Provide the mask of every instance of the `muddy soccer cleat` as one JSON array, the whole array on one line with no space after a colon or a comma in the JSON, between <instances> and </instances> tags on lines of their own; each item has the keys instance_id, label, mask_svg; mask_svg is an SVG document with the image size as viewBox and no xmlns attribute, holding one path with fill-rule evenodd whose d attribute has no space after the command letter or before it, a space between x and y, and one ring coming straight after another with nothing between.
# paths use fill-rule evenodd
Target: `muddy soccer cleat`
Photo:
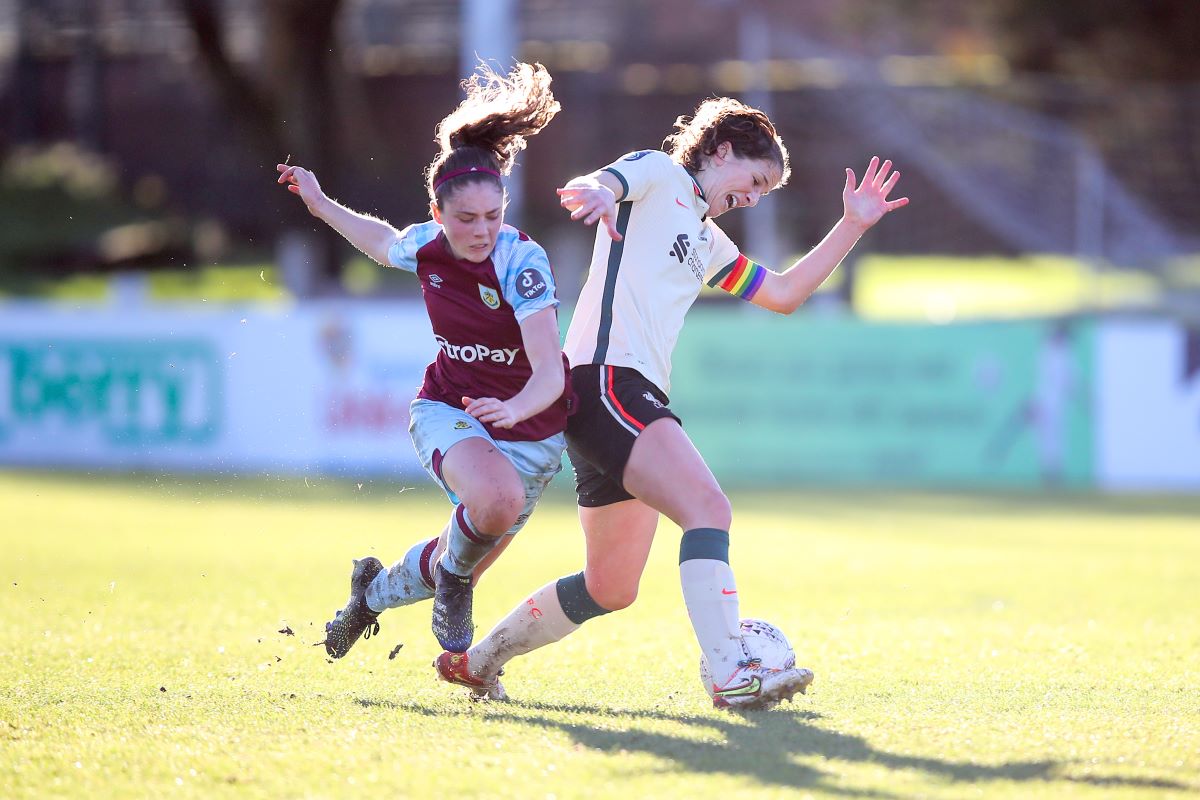
<instances>
[{"instance_id":1,"label":"muddy soccer cleat","mask_svg":"<svg viewBox=\"0 0 1200 800\"><path fill-rule=\"evenodd\" d=\"M812 670L793 668L777 670L762 667L760 659L750 659L738 662L739 668L723 688L714 688L713 703L715 708L734 710L768 710L783 700L791 700L795 693L805 694L814 677Z\"/></svg>"},{"instance_id":2,"label":"muddy soccer cleat","mask_svg":"<svg viewBox=\"0 0 1200 800\"><path fill-rule=\"evenodd\" d=\"M471 576L459 576L446 570L439 561L434 570L435 591L432 614L432 630L443 649L453 653L463 653L470 647L474 632L472 613L473 589Z\"/></svg>"},{"instance_id":3,"label":"muddy soccer cleat","mask_svg":"<svg viewBox=\"0 0 1200 800\"><path fill-rule=\"evenodd\" d=\"M441 679L447 682L466 687L471 690L475 699L486 699L504 701L509 698L499 679L502 670L494 677L489 680L472 672L469 665L469 656L465 653L444 652L434 660L433 665Z\"/></svg>"},{"instance_id":4,"label":"muddy soccer cleat","mask_svg":"<svg viewBox=\"0 0 1200 800\"><path fill-rule=\"evenodd\" d=\"M384 569L383 564L376 557L368 556L354 561L351 578L349 599L344 608L336 612L334 619L325 624L326 638L324 643L327 654L335 659L344 657L360 636L367 638L379 632L378 614L367 605L365 598L367 588L378 574Z\"/></svg>"}]
</instances>

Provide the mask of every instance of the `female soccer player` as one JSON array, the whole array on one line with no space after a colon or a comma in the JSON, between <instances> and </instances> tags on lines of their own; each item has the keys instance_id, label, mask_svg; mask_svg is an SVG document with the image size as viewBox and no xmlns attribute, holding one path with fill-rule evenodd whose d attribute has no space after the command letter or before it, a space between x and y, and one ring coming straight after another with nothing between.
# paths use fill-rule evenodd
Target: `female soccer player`
<instances>
[{"instance_id":1,"label":"female soccer player","mask_svg":"<svg viewBox=\"0 0 1200 800\"><path fill-rule=\"evenodd\" d=\"M472 579L488 567L524 525L548 482L560 469L570 391L566 361L559 346L555 284L545 251L526 235L503 223L505 192L501 177L508 174L526 139L546 126L560 109L549 88L551 77L540 65L518 64L506 78L485 68L463 84L467 99L436 128L441 151L425 172L432 220L397 230L388 223L347 209L323 194L314 173L298 166L278 165L279 181L301 197L308 209L376 262L417 274L439 350L411 407L410 434L423 465L456 506L442 535L416 543L390 570L373 556L354 561L349 601L326 626L326 651L335 659L345 655L361 634L377 633L379 612L434 596L433 629L442 648L463 651L472 639Z\"/></svg>"},{"instance_id":2,"label":"female soccer player","mask_svg":"<svg viewBox=\"0 0 1200 800\"><path fill-rule=\"evenodd\" d=\"M464 654L443 653L434 664L443 678L495 696L502 694L497 677L506 661L571 634L587 619L629 606L635 599L660 512L681 526L680 575L684 597L698 642L713 676L714 703L719 707L764 708L804 691L814 676L808 669L767 670L745 647L739 635L738 594L728 557L731 504L668 405L670 358L686 313L705 282L777 313L792 313L829 276L862 234L886 213L908 204L907 198L887 200L899 177L889 161L871 160L860 184L847 168L842 217L818 246L781 274L748 260L713 220L732 209L755 206L764 194L788 181L788 154L768 116L733 99L705 100L690 118L680 117L664 149L634 152L589 175L573 179L557 192L572 218L590 225L602 220L608 233L598 230L590 270L564 344L580 406L567 427L568 452L575 470L579 512L586 539L586 565L583 572L546 585L523 602L482 641Z\"/></svg>"}]
</instances>

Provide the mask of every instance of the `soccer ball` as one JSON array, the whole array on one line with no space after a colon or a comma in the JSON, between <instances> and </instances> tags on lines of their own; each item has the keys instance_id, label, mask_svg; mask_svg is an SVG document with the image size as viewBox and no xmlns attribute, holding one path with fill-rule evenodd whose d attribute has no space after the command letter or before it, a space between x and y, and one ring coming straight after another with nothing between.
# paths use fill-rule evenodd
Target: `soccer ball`
<instances>
[{"instance_id":1,"label":"soccer ball","mask_svg":"<svg viewBox=\"0 0 1200 800\"><path fill-rule=\"evenodd\" d=\"M793 669L796 660L794 651L785 635L776 627L770 623L760 619L747 618L740 621L740 632L747 649L752 656L761 659L761 663L764 668L775 670ZM699 672L702 683L709 696L713 696L713 679L706 659L703 652L700 657Z\"/></svg>"}]
</instances>

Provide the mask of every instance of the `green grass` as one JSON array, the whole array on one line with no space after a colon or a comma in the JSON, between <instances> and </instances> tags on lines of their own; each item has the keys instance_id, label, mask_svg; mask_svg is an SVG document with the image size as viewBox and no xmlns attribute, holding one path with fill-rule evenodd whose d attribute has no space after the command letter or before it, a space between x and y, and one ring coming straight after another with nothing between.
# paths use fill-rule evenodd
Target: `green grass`
<instances>
[{"instance_id":1,"label":"green grass","mask_svg":"<svg viewBox=\"0 0 1200 800\"><path fill-rule=\"evenodd\" d=\"M427 604L386 613L379 638L359 643L343 662L328 663L318 642L322 623L344 599L351 556L369 553L394 560L412 539L441 527L450 507L427 485L333 483L317 479L103 478L0 472L0 620L0 796L7 797L821 797L937 798L1184 797L1200 793L1200 551L1200 499L804 493L737 495L733 553L745 615L762 616L782 626L817 679L809 695L780 710L742 717L711 710L696 677L696 653L675 577L677 531L664 522L637 603L630 610L595 620L562 643L510 664L506 681L513 703L475 703L433 678ZM542 583L578 568L583 551L573 508L559 491L478 588L476 617L487 625Z\"/></svg>"},{"instance_id":2,"label":"green grass","mask_svg":"<svg viewBox=\"0 0 1200 800\"><path fill-rule=\"evenodd\" d=\"M269 303L290 300L292 295L282 284L282 280L275 266L266 264L244 264L240 265L213 265L188 268L157 268L145 272L145 290L148 300L155 302ZM18 287L0 285L0 298L28 293L40 299L94 303L107 302L112 296L112 277L106 274L79 273L56 280L29 279Z\"/></svg>"},{"instance_id":3,"label":"green grass","mask_svg":"<svg viewBox=\"0 0 1200 800\"><path fill-rule=\"evenodd\" d=\"M1161 301L1165 288L1153 274L1106 265L1098 270L1071 257L1030 255L1022 258L925 256L867 256L860 262L854 309L865 318L943 323L983 317L994 318L1059 315L1118 308L1153 307Z\"/></svg>"},{"instance_id":4,"label":"green grass","mask_svg":"<svg viewBox=\"0 0 1200 800\"><path fill-rule=\"evenodd\" d=\"M1123 308L1156 307L1170 291L1193 291L1200 286L1200 259L1179 259L1164 266L1162 281L1150 273L1108 266L1097 273L1084 263L1068 257L1031 255L1022 258L866 255L859 264L854 311L864 319L940 323L978 319L1060 315ZM253 263L161 268L147 270L147 293L150 301L223 303L276 302L293 299L273 264ZM108 276L81 273L52 281L25 277L14 283L0 275L0 297L24 295L64 301L101 302L111 296ZM363 256L346 263L342 283L349 296L416 296L411 276L381 267ZM822 286L818 293L837 292L845 275L839 269ZM718 290L706 290L706 295L726 297ZM575 298L564 298L572 306Z\"/></svg>"}]
</instances>

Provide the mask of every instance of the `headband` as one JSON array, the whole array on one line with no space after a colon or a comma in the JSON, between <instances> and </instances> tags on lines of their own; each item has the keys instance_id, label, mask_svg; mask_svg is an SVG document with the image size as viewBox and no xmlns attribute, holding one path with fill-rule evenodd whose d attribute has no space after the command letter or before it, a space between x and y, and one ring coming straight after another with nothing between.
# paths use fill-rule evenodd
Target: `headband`
<instances>
[{"instance_id":1,"label":"headband","mask_svg":"<svg viewBox=\"0 0 1200 800\"><path fill-rule=\"evenodd\" d=\"M442 185L448 181L466 174L479 173L495 176L497 179L501 178L501 174L495 170L489 168L473 166L468 168L463 168L455 170L441 176L434 182L433 186L434 192Z\"/></svg>"}]
</instances>

